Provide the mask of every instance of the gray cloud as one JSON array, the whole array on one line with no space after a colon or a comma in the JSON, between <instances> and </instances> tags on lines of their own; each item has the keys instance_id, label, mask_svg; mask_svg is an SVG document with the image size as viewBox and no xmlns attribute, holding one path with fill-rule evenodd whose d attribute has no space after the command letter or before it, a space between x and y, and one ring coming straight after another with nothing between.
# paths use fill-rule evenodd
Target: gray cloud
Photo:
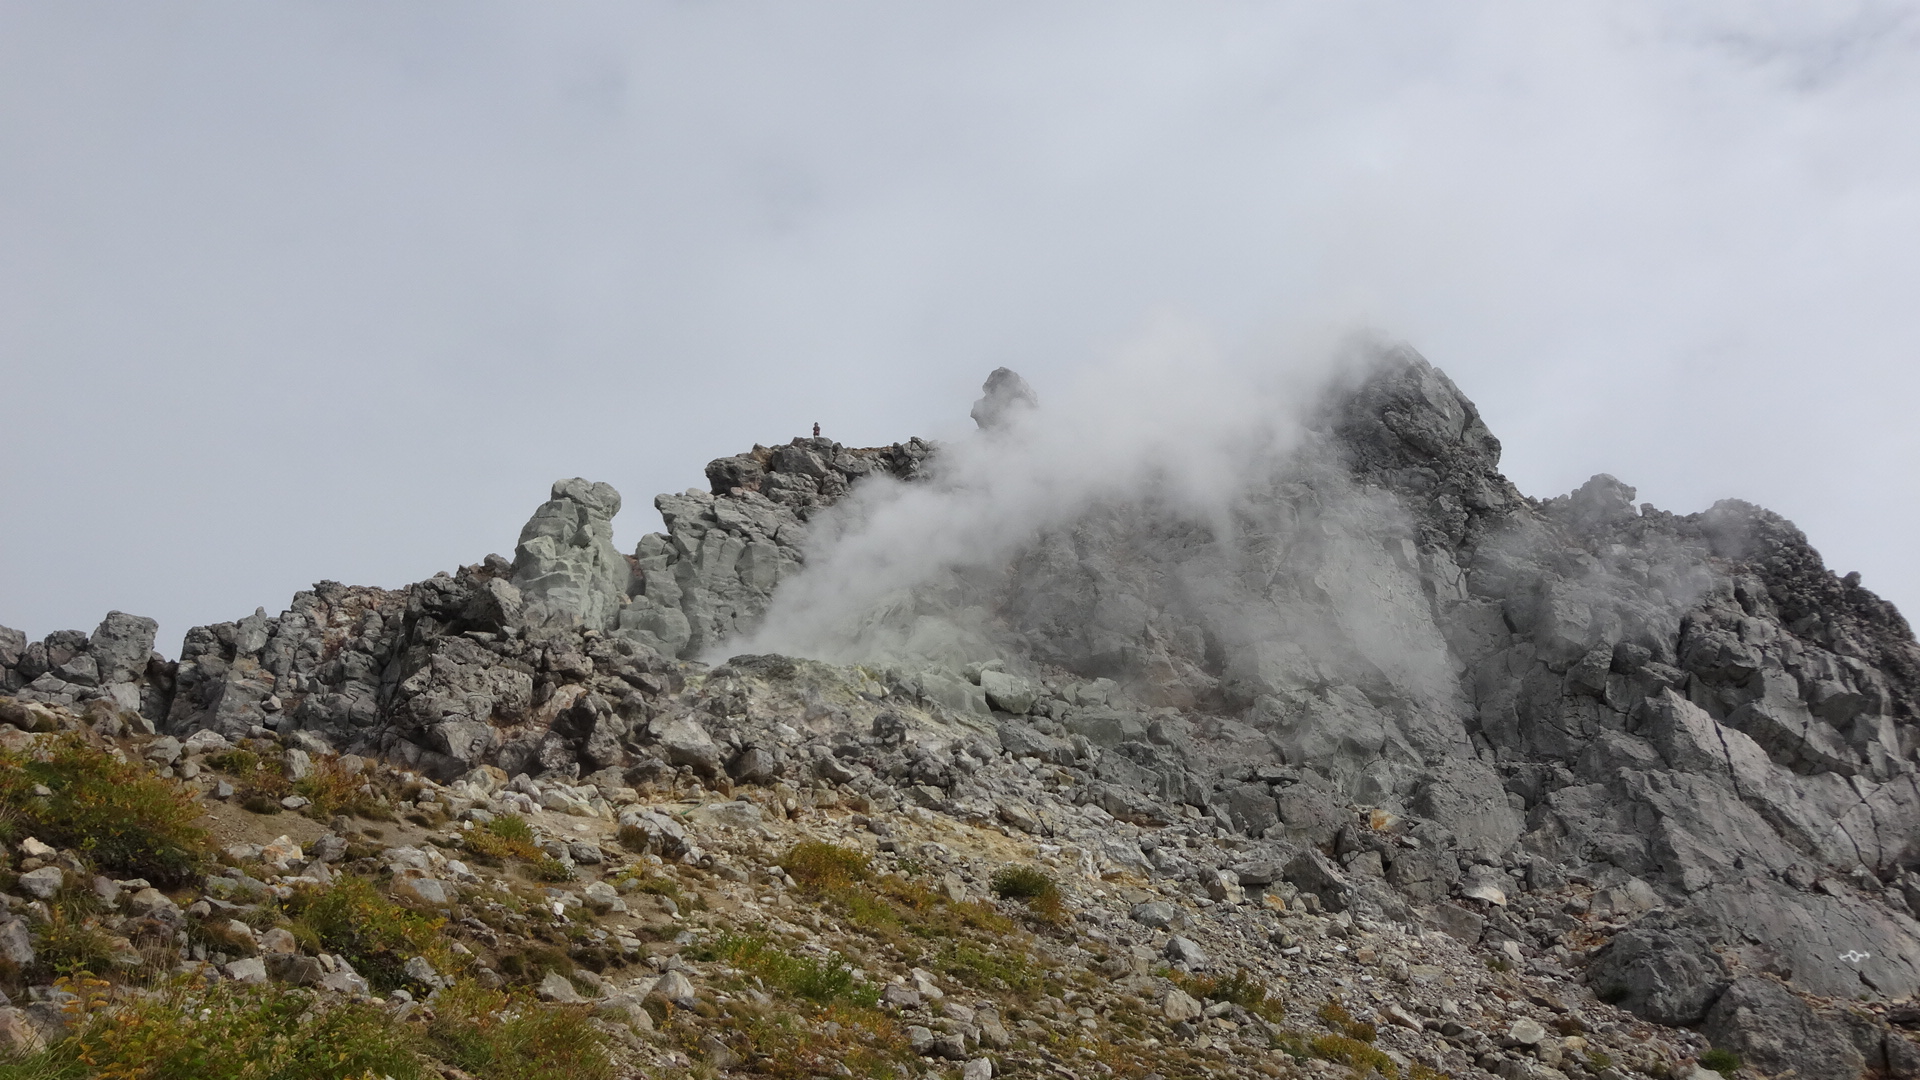
<instances>
[{"instance_id":1,"label":"gray cloud","mask_svg":"<svg viewBox=\"0 0 1920 1080\"><path fill-rule=\"evenodd\" d=\"M1792 516L1833 562L1897 601L1920 602L1906 541L1920 525L1915 225L1920 225L1920 75L1913 4L1647 4L1047 5L569 6L316 4L257 7L0 3L0 381L10 405L0 432L0 620L38 635L122 608L160 617L167 650L187 626L277 605L316 577L395 585L510 545L554 476L593 475L624 491L623 545L652 528L646 497L696 484L706 459L800 433L815 420L852 445L958 431L984 372L1009 363L1046 389L1090 380L1164 325L1186 326L1246 364L1358 322L1411 341L1479 402L1523 491L1559 494L1604 469L1680 512L1738 495Z\"/></svg>"}]
</instances>

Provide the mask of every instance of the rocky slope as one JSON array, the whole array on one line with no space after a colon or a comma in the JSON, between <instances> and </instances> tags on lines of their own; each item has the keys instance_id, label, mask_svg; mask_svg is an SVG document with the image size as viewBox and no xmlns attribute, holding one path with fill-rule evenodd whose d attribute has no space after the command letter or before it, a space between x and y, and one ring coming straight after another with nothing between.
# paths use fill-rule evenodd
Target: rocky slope
<instances>
[{"instance_id":1,"label":"rocky slope","mask_svg":"<svg viewBox=\"0 0 1920 1080\"><path fill-rule=\"evenodd\" d=\"M872 981L922 979L839 907L769 868L797 843L820 838L875 854L882 881L937 882L947 905L978 900L1000 866L1043 865L1063 887L1068 920L1037 923L1018 951L1067 982L1025 999L982 981L937 1022L905 1023L1011 1071L1354 1068L1538 1075L1683 1072L1710 1040L1761 1073L1843 1077L1920 1072L1920 1054L1897 1028L1920 981L1920 792L1915 785L1920 648L1893 607L1827 568L1795 527L1765 510L1732 501L1688 517L1632 505L1633 489L1603 475L1561 499L1526 499L1498 471L1499 444L1447 376L1402 349L1329 398L1298 445L1248 463L1225 521L1197 519L1155 499L1103 500L1043 529L1003 564L955 569L866 616L861 629L893 628L865 664L837 666L762 654L700 664L758 625L822 542L808 538L852 492L942 484L939 450L919 440L869 451L808 439L711 463L708 488L656 500L666 527L625 556L610 544L620 497L604 484L562 480L523 530L517 552L395 591L321 583L282 612L190 631L177 664L152 653L153 623L115 612L92 635L64 632L33 643L0 629L0 687L20 701L85 711L93 730L144 738L256 740L269 756L376 758L407 772L453 816L572 812L604 834L629 817L651 854L732 896L713 930L763 921L802 947L842 948ZM1331 999L1375 1025L1386 1062L1309 1045L1342 1029L1312 1011ZM974 415L985 429L1039 414L1023 381L997 371ZM1254 1011L1216 984L1243 968L1284 998L1301 1024ZM775 1072L764 1053L705 1029L708 1065ZM927 988L886 1015L933 1018ZM984 1037L980 1009L998 1012L1008 1040ZM634 1053L685 1053L660 1031ZM1190 1016L1188 986L1225 994ZM900 1058L909 1071L943 1061L944 1050Z\"/></svg>"}]
</instances>

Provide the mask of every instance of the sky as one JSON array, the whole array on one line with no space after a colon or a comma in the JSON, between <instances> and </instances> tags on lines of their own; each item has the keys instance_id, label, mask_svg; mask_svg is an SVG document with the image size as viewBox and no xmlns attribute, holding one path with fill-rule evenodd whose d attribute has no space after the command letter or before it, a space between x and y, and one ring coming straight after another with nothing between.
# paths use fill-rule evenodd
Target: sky
<instances>
[{"instance_id":1,"label":"sky","mask_svg":"<svg viewBox=\"0 0 1920 1080\"><path fill-rule=\"evenodd\" d=\"M960 434L987 371L1013 366L1038 390L1128 372L1115 358L1169 333L1256 366L1355 327L1407 341L1455 378L1505 445L1504 469L1527 494L1551 497L1607 471L1663 509L1692 513L1728 496L1764 504L1799 523L1833 566L1912 611L1920 608L1911 537L1920 531L1920 55L1920 4L1865 2L1180 2L673 3L295 2L267 4L0 2L0 622L31 634L93 627L110 608L157 617L169 656L188 626L283 609L295 591L323 579L394 587L511 548L555 477L588 476L622 491L621 547L658 527L651 496L702 484L706 460L822 428L854 446Z\"/></svg>"}]
</instances>

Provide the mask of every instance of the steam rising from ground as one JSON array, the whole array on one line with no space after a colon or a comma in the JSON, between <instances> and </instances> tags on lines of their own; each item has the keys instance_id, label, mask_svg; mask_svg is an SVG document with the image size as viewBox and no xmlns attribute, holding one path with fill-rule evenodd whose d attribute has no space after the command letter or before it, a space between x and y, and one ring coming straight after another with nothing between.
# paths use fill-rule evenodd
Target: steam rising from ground
<instances>
[{"instance_id":1,"label":"steam rising from ground","mask_svg":"<svg viewBox=\"0 0 1920 1080\"><path fill-rule=\"evenodd\" d=\"M1283 715L1307 707L1312 688L1338 682L1361 687L1374 699L1456 718L1458 690L1410 563L1394 561L1394 541L1411 535L1397 506L1382 494L1353 492L1315 425L1329 394L1379 355L1378 345L1357 340L1256 364L1231 359L1193 333L1165 326L1103 368L1068 386L1038 386L1039 407L1012 410L1005 425L942 443L930 481L907 484L873 478L815 523L805 570L782 583L758 631L728 643L726 652L774 652L839 662L953 669L996 658L1017 669L1037 660L1130 682L1159 704L1217 704ZM1439 729L1428 738L1382 732L1379 740L1450 741Z\"/></svg>"}]
</instances>

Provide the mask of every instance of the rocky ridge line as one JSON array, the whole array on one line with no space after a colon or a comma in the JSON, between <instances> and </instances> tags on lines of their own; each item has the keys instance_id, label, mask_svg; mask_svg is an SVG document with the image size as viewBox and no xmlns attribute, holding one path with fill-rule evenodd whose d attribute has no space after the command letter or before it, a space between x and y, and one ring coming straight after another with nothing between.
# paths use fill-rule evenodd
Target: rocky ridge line
<instances>
[{"instance_id":1,"label":"rocky ridge line","mask_svg":"<svg viewBox=\"0 0 1920 1080\"><path fill-rule=\"evenodd\" d=\"M108 700L135 727L241 736L257 728L391 759L447 782L486 767L561 782L851 783L876 808L910 808L1047 837L1091 828L1189 833L1249 845L1293 885L1399 926L1442 925L1548 979L1574 976L1660 1024L1706 1024L1723 1041L1759 1045L1798 994L1900 1003L1920 987L1914 720L1919 650L1893 607L1828 570L1792 524L1742 502L1683 517L1632 505L1633 489L1603 476L1563 499L1529 501L1497 472L1499 445L1445 375L1403 351L1329 409L1322 431L1340 470L1283 474L1248 503L1248 531L1265 562L1235 571L1294 589L1275 608L1289 618L1339 605L1305 587L1349 552L1304 547L1270 513L1278 505L1364 543L1379 606L1440 641L1457 687L1423 699L1339 634L1323 656L1228 633L1247 605L1168 591L1166 568L1222 559L1212 538L1126 507L1077 525L1021 558L994 612L1027 650L946 669L849 671L859 699L924 713L930 728L879 731L886 752L865 750L859 712L802 699L752 704L795 668L784 658L741 658L712 672L686 659L752 622L803 557L805 519L872 472L922 477L932 449L919 441L867 452L812 439L711 464L710 489L657 500L669 531L645 538L630 560L609 545L618 496L605 486L563 480L524 531L517 553L393 592L322 583L284 614L191 631L177 667L151 654L151 627L116 612L96 635L0 636L0 675L19 696L59 705ZM1614 933L1611 945L1567 935L1547 913L1511 919L1515 896L1582 889L1580 921ZM1138 859L1215 903L1205 867L1154 868L1159 844L1095 853L1084 873L1122 873ZM1815 1044L1847 1025L1818 1009L1793 1021ZM982 782L979 762L1037 762L1021 777ZM1387 827L1350 830L1358 812Z\"/></svg>"}]
</instances>

